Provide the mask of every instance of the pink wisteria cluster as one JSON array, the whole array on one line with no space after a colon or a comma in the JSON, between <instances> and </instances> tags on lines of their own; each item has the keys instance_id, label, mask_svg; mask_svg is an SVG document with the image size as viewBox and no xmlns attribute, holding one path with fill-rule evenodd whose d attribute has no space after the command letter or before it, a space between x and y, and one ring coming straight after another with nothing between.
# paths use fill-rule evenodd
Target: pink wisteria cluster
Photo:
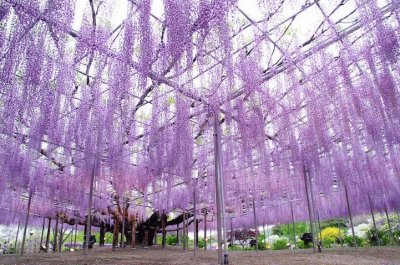
<instances>
[{"instance_id":1,"label":"pink wisteria cluster","mask_svg":"<svg viewBox=\"0 0 400 265\"><path fill-rule=\"evenodd\" d=\"M241 1L219 0L163 0L163 15L155 14L155 2L150 0L127 0L126 17L116 27L112 18L113 1L87 1L79 30L72 28L78 2L65 0L29 1L3 0L0 7L0 210L13 213L4 222L14 223L24 214L27 196L33 194L32 212L43 218L61 210L85 217L91 176L94 172L94 209L105 209L112 204L115 193L128 200L132 206L130 210L144 216L148 213L147 208L168 211L193 208L195 192L197 208L215 213L214 152L213 119L217 119L222 133L222 162L227 218L233 217L236 226L253 226L253 202L258 224L292 221L292 211L296 220L308 219L306 182L309 188L314 214L322 219L347 216L346 195L354 215L387 209L398 212L400 185L400 126L399 63L400 5L395 1L362 0L305 2L293 1L259 1L262 18L256 19L242 9ZM314 28L310 23L310 35L291 29L297 17L312 11L320 17Z\"/></svg>"}]
</instances>

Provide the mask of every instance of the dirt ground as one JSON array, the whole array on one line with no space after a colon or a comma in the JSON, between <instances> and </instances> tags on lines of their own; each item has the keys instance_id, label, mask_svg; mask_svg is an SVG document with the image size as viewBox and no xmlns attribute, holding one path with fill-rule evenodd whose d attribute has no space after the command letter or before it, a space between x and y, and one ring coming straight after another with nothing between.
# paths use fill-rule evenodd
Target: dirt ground
<instances>
[{"instance_id":1,"label":"dirt ground","mask_svg":"<svg viewBox=\"0 0 400 265\"><path fill-rule=\"evenodd\" d=\"M107 248L96 248L90 251L87 257L83 256L82 252L55 253L49 254L27 254L23 257L16 255L0 255L0 265L26 264L33 265L86 265L93 264L98 265L102 264L135 265L181 265L185 264L208 265L212 265L217 264L217 251L198 251L195 258L192 250L184 252L178 248L169 247L164 252L158 247L152 247L148 249L139 248L134 250L127 249L123 250L119 249L115 251ZM340 265L344 264L371 265L389 265L400 264L400 247L376 247L372 248L362 248L358 249L346 248L324 250L323 253L313 254L311 250L279 251L261 251L257 253L253 251L228 251L230 264L237 265L243 265L247 264L254 265L297 265Z\"/></svg>"}]
</instances>

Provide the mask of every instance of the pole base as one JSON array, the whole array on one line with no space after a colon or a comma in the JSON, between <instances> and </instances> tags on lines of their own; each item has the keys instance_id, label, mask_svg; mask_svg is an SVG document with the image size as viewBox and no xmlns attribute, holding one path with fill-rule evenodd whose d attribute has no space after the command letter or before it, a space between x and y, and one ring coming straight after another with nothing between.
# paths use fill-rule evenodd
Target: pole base
<instances>
[{"instance_id":1,"label":"pole base","mask_svg":"<svg viewBox=\"0 0 400 265\"><path fill-rule=\"evenodd\" d=\"M228 254L224 254L224 264L229 264Z\"/></svg>"}]
</instances>

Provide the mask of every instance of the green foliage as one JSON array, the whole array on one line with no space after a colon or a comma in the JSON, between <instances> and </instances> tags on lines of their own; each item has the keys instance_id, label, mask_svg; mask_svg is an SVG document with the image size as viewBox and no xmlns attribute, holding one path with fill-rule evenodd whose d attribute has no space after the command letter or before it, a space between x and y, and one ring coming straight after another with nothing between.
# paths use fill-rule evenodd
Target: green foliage
<instances>
[{"instance_id":1,"label":"green foliage","mask_svg":"<svg viewBox=\"0 0 400 265\"><path fill-rule=\"evenodd\" d=\"M304 244L304 241L301 240L297 242L297 247L301 249L307 249L312 247L312 243Z\"/></svg>"},{"instance_id":2,"label":"green foliage","mask_svg":"<svg viewBox=\"0 0 400 265\"><path fill-rule=\"evenodd\" d=\"M284 238L277 240L273 243L272 249L275 250L279 250L286 249L288 248L287 243L288 245L288 240Z\"/></svg>"},{"instance_id":3,"label":"green foliage","mask_svg":"<svg viewBox=\"0 0 400 265\"><path fill-rule=\"evenodd\" d=\"M349 246L354 247L354 243L353 238L352 236L346 236L344 239L344 243L348 245ZM355 236L356 241L357 245L357 246L362 247L366 245L366 241L361 238L357 236Z\"/></svg>"},{"instance_id":4,"label":"green foliage","mask_svg":"<svg viewBox=\"0 0 400 265\"><path fill-rule=\"evenodd\" d=\"M204 248L204 242L205 242L203 238L200 238L198 241L198 248Z\"/></svg>"},{"instance_id":5,"label":"green foliage","mask_svg":"<svg viewBox=\"0 0 400 265\"><path fill-rule=\"evenodd\" d=\"M228 249L233 251L237 251L245 249L241 246L237 245L229 245L229 248Z\"/></svg>"},{"instance_id":6,"label":"green foliage","mask_svg":"<svg viewBox=\"0 0 400 265\"><path fill-rule=\"evenodd\" d=\"M229 246L228 250L235 251L254 251L255 249L255 247L251 247L245 246L247 247L243 247L240 245L232 245L234 246Z\"/></svg>"},{"instance_id":7,"label":"green foliage","mask_svg":"<svg viewBox=\"0 0 400 265\"><path fill-rule=\"evenodd\" d=\"M285 236L291 239L293 236L293 228L292 224L283 224L281 225L277 225L272 228L272 232L274 235ZM295 225L295 229L296 235L301 235L309 230L308 229L306 222L296 222Z\"/></svg>"},{"instance_id":8,"label":"green foliage","mask_svg":"<svg viewBox=\"0 0 400 265\"><path fill-rule=\"evenodd\" d=\"M337 240L332 238L324 238L326 239L322 239L322 243L324 248L330 248L332 245L337 243Z\"/></svg>"},{"instance_id":9,"label":"green foliage","mask_svg":"<svg viewBox=\"0 0 400 265\"><path fill-rule=\"evenodd\" d=\"M177 245L178 240L177 236L171 235L166 235L166 245Z\"/></svg>"},{"instance_id":10,"label":"green foliage","mask_svg":"<svg viewBox=\"0 0 400 265\"><path fill-rule=\"evenodd\" d=\"M391 237L389 232L387 231L381 230L377 230L377 231L373 228L369 230L368 230L366 234L367 239L369 244L373 246L378 246L379 244L382 246L386 246L391 244ZM379 238L379 243L378 241L378 237L377 239L376 234Z\"/></svg>"},{"instance_id":11,"label":"green foliage","mask_svg":"<svg viewBox=\"0 0 400 265\"><path fill-rule=\"evenodd\" d=\"M13 246L15 245L11 245L9 249L8 250L9 255L10 254L14 254L17 253L17 249Z\"/></svg>"},{"instance_id":12,"label":"green foliage","mask_svg":"<svg viewBox=\"0 0 400 265\"><path fill-rule=\"evenodd\" d=\"M332 244L334 244L338 242L344 237L343 232L344 231L336 227L326 227L321 231L321 235L323 246L326 248L330 248Z\"/></svg>"},{"instance_id":13,"label":"green foliage","mask_svg":"<svg viewBox=\"0 0 400 265\"><path fill-rule=\"evenodd\" d=\"M258 242L258 249L261 250L266 250L267 248L266 249L266 244L264 244L264 241L259 239Z\"/></svg>"},{"instance_id":14,"label":"green foliage","mask_svg":"<svg viewBox=\"0 0 400 265\"><path fill-rule=\"evenodd\" d=\"M334 227L339 228L339 226L342 230L342 228L346 228L345 220L342 218L338 219L331 219L323 221L320 222L322 230L328 227Z\"/></svg>"}]
</instances>

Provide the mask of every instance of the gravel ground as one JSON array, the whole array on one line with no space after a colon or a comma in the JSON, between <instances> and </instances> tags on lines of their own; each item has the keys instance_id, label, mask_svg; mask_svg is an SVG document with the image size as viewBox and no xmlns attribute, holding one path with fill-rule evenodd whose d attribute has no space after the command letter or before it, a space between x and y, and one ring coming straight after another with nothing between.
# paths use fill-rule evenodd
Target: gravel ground
<instances>
[{"instance_id":1,"label":"gravel ground","mask_svg":"<svg viewBox=\"0 0 400 265\"><path fill-rule=\"evenodd\" d=\"M22 257L15 255L0 255L0 264L5 265L17 264L42 265L85 265L94 264L98 265L102 264L135 265L141 264L146 265L181 265L186 264L209 265L217 264L217 251L198 251L197 255L195 258L192 250L184 252L178 248L170 247L163 251L158 247L152 247L148 249L139 248L135 250L120 250L112 251L107 247L105 248L96 248L90 251L87 257L83 256L82 252L55 253L49 254L27 254ZM235 251L229 252L229 260L231 265L243 265L247 264L256 265L297 265L340 265L344 264L371 265L389 265L400 264L400 247L375 247L373 248L361 248L357 249L349 248L342 248L325 250L321 253L313 254L311 250L281 251L261 251L257 253L249 251Z\"/></svg>"}]
</instances>

